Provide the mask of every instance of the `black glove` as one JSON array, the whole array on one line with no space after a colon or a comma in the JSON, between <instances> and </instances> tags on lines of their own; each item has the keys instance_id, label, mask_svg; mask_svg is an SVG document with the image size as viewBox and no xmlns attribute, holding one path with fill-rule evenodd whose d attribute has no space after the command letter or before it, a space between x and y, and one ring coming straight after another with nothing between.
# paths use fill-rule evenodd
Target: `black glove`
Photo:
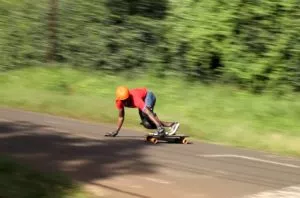
<instances>
[{"instance_id":1,"label":"black glove","mask_svg":"<svg viewBox=\"0 0 300 198\"><path fill-rule=\"evenodd\" d=\"M105 134L105 136L110 137L114 137L118 135L118 132L114 131L115 132L109 132Z\"/></svg>"}]
</instances>

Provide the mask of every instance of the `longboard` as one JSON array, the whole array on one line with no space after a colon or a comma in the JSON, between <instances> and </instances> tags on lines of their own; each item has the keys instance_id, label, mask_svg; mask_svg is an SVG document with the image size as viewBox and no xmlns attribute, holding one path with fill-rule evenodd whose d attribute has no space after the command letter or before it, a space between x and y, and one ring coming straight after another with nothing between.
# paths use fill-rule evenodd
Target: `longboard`
<instances>
[{"instance_id":1,"label":"longboard","mask_svg":"<svg viewBox=\"0 0 300 198\"><path fill-rule=\"evenodd\" d=\"M154 144L157 144L159 140L163 140L169 142L179 143L186 144L188 143L187 137L189 137L189 136L182 134L171 135L161 136L157 135L153 135L153 133L150 133L145 136L145 140L146 142L150 142Z\"/></svg>"}]
</instances>

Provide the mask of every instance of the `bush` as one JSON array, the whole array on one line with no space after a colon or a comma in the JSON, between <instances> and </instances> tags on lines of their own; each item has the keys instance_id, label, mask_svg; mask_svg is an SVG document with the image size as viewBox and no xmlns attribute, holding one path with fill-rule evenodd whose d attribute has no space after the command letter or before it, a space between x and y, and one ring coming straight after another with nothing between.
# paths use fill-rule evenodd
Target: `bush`
<instances>
[{"instance_id":1,"label":"bush","mask_svg":"<svg viewBox=\"0 0 300 198\"><path fill-rule=\"evenodd\" d=\"M127 70L134 71L149 71L163 76L169 74L184 74L188 79L209 82L233 83L258 93L268 89L274 90L280 87L289 87L295 91L300 91L300 21L298 15L300 7L296 0L278 1L261 1L239 0L226 1L216 0L155 1L147 0L107 0L103 1L65 0L58 0L57 25L54 27L57 33L54 41L49 40L49 13L55 14L51 8L51 0L45 1L27 0L22 2L14 1L1 1L1 31L0 35L1 69L15 68L44 62L52 46L56 47L54 57L55 61L73 65L77 67L84 67L116 73Z\"/></svg>"}]
</instances>

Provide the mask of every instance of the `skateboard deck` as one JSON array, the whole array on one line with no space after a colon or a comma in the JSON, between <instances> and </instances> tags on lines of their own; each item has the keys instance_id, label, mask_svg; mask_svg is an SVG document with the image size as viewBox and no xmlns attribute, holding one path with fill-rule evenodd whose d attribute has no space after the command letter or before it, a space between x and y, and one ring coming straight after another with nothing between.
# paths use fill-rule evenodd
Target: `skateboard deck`
<instances>
[{"instance_id":1,"label":"skateboard deck","mask_svg":"<svg viewBox=\"0 0 300 198\"><path fill-rule=\"evenodd\" d=\"M150 133L146 135L145 140L146 142L150 142L154 144L157 144L159 140L163 140L164 141L178 143L187 144L188 142L187 137L190 137L187 135L181 134L171 135L161 136L155 135L152 133Z\"/></svg>"}]
</instances>

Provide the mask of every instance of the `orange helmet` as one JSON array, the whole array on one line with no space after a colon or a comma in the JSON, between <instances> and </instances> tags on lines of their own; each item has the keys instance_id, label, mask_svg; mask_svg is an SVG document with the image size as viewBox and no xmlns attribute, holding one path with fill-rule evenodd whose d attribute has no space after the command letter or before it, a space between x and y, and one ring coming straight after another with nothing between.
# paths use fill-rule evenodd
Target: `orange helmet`
<instances>
[{"instance_id":1,"label":"orange helmet","mask_svg":"<svg viewBox=\"0 0 300 198\"><path fill-rule=\"evenodd\" d=\"M119 86L118 88L117 86L116 93L116 99L119 100L124 100L128 98L129 96L129 89L125 86Z\"/></svg>"}]
</instances>

